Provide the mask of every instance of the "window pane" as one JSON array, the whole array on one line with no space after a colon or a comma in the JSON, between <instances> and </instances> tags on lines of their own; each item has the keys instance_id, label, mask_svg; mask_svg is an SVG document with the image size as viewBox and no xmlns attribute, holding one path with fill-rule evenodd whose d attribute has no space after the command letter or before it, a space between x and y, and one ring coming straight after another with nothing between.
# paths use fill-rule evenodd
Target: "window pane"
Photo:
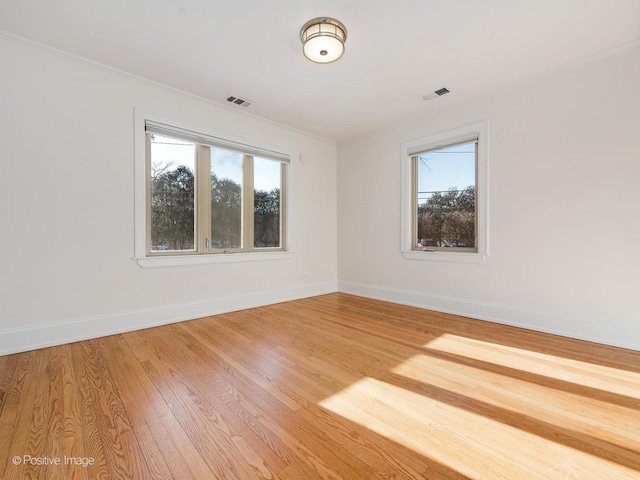
<instances>
[{"instance_id":1,"label":"window pane","mask_svg":"<svg viewBox=\"0 0 640 480\"><path fill-rule=\"evenodd\" d=\"M181 251L194 249L195 241L195 224L194 220L195 190L194 176L196 146L192 143L157 135L151 135L151 251L158 251L177 250Z\"/></svg>"},{"instance_id":2,"label":"window pane","mask_svg":"<svg viewBox=\"0 0 640 480\"><path fill-rule=\"evenodd\" d=\"M418 155L416 167L417 177L417 224L415 244L421 247L444 247L453 248L457 247L476 248L476 142L460 145Z\"/></svg>"},{"instance_id":3,"label":"window pane","mask_svg":"<svg viewBox=\"0 0 640 480\"><path fill-rule=\"evenodd\" d=\"M256 157L254 161L254 248L261 248L273 247L277 248L281 246L281 186L282 178L281 171L282 167L281 163Z\"/></svg>"},{"instance_id":4,"label":"window pane","mask_svg":"<svg viewBox=\"0 0 640 480\"><path fill-rule=\"evenodd\" d=\"M242 194L243 172L243 155L239 153L211 147L211 237L210 244L212 249L219 249L242 248Z\"/></svg>"}]
</instances>

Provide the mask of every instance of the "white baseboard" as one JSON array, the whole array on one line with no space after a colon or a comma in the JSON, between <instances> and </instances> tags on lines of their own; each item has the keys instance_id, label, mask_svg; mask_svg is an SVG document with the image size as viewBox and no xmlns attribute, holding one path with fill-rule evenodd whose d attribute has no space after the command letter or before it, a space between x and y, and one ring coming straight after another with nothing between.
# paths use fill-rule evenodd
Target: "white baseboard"
<instances>
[{"instance_id":1,"label":"white baseboard","mask_svg":"<svg viewBox=\"0 0 640 480\"><path fill-rule=\"evenodd\" d=\"M566 315L538 311L505 305L500 305L424 293L350 282L338 282L338 291L344 293L410 306L518 327L608 345L640 351L640 327L626 326Z\"/></svg>"},{"instance_id":2,"label":"white baseboard","mask_svg":"<svg viewBox=\"0 0 640 480\"><path fill-rule=\"evenodd\" d=\"M196 302L168 305L132 311L127 311L104 315L0 331L0 355L4 355L110 335L224 313L336 292L337 288L336 282L324 282L295 287L263 291L237 296L208 299Z\"/></svg>"},{"instance_id":3,"label":"white baseboard","mask_svg":"<svg viewBox=\"0 0 640 480\"><path fill-rule=\"evenodd\" d=\"M614 346L640 351L640 328L618 325L587 319L502 305L498 305L424 293L350 282L325 282L283 289L262 291L238 296L209 299L197 302L170 305L78 319L0 331L0 355L4 355L131 331L213 315L331 293L336 291L379 300L457 315Z\"/></svg>"}]
</instances>

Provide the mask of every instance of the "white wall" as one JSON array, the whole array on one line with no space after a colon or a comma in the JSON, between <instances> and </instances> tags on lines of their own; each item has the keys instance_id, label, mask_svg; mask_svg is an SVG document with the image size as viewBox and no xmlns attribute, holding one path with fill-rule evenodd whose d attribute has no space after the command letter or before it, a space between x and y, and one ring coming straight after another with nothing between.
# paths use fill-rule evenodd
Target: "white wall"
<instances>
[{"instance_id":1,"label":"white wall","mask_svg":"<svg viewBox=\"0 0 640 480\"><path fill-rule=\"evenodd\" d=\"M466 100L338 145L338 272L339 290L606 343L640 349L640 61L640 47L636 46ZM481 265L407 260L400 255L401 176L400 143L483 120L489 120L490 257Z\"/></svg>"},{"instance_id":2,"label":"white wall","mask_svg":"<svg viewBox=\"0 0 640 480\"><path fill-rule=\"evenodd\" d=\"M3 173L0 191L0 227L4 248L0 270L0 354L336 290L336 277L340 290L354 293L640 349L639 281L640 263L640 154L640 48L636 47L464 101L340 144L336 168L336 146L315 137L95 66L0 38L0 163ZM136 106L194 124L303 153L306 163L293 162L293 235L296 254L292 260L142 269L133 259L133 110ZM400 255L400 143L485 119L490 121L490 257L482 265L411 261Z\"/></svg>"},{"instance_id":3,"label":"white wall","mask_svg":"<svg viewBox=\"0 0 640 480\"><path fill-rule=\"evenodd\" d=\"M336 290L336 145L224 107L60 55L0 38L0 147L2 178L0 193L0 215L3 247L0 298L0 354L224 311L328 292ZM134 246L134 107L170 116L204 128L304 154L304 164L294 158L291 165L293 218L290 223L296 255L290 260L142 269L132 258Z\"/></svg>"}]
</instances>

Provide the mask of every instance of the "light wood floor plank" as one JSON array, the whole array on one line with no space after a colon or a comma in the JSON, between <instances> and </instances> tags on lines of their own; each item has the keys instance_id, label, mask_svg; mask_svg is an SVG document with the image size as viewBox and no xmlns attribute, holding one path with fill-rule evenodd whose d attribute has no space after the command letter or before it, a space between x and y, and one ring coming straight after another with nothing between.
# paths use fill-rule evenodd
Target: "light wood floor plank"
<instances>
[{"instance_id":1,"label":"light wood floor plank","mask_svg":"<svg viewBox=\"0 0 640 480\"><path fill-rule=\"evenodd\" d=\"M0 478L7 479L25 479L23 462L15 466L12 462L12 457L27 452L31 427L31 418L38 376L34 371L38 368L38 357L43 358L34 351L17 354L19 361L15 373L15 380L9 393L0 420L0 429L3 433L0 437L0 452L7 452L6 456L0 463Z\"/></svg>"},{"instance_id":2,"label":"light wood floor plank","mask_svg":"<svg viewBox=\"0 0 640 480\"><path fill-rule=\"evenodd\" d=\"M320 478L324 479L339 478L366 478L351 469L341 461L339 456L335 455L335 450L341 450L342 446L332 444L331 440L325 437L318 438L318 434L311 431L303 431L295 420L297 416L280 401L281 395L267 395L258 393L256 384L252 382L253 375L246 377L236 374L229 376L229 382L234 384L233 392L247 412L253 412L255 422L255 427L266 433L265 443L277 452L282 460L288 463L293 463L293 468L299 468L302 475L305 471L305 478ZM215 349L209 348L207 352L202 352L224 367L225 373L229 373L229 368L222 357L217 356ZM319 455L323 455L332 461L324 461L305 445L313 443ZM185 324L185 328L195 327L192 323ZM367 472L370 478L374 477L373 472ZM269 388L269 392L274 393L279 391ZM368 470L366 466L358 465L361 469ZM242 414L246 419L249 415ZM259 374L258 379L264 378ZM253 420L249 424L254 425Z\"/></svg>"},{"instance_id":3,"label":"light wood floor plank","mask_svg":"<svg viewBox=\"0 0 640 480\"><path fill-rule=\"evenodd\" d=\"M62 455L74 458L86 458L84 446L85 442L84 433L82 427L86 423L82 420L83 416L78 392L79 382L74 365L72 345L64 345L60 347L59 365L62 387L64 427L64 442L62 446ZM81 480L88 480L88 473L85 467L79 468L72 463L63 462L61 478L71 478Z\"/></svg>"},{"instance_id":4,"label":"light wood floor plank","mask_svg":"<svg viewBox=\"0 0 640 480\"><path fill-rule=\"evenodd\" d=\"M331 294L40 350L0 358L0 479L74 479L209 480L217 479L324 480L427 479L640 480L640 352L611 347L341 294ZM41 459L62 459L61 465L25 464L26 455ZM86 467L63 461L68 458L92 460Z\"/></svg>"},{"instance_id":5,"label":"light wood floor plank","mask_svg":"<svg viewBox=\"0 0 640 480\"><path fill-rule=\"evenodd\" d=\"M256 428L255 413L254 408L250 411L245 408L247 404L229 382L216 371L215 364L205 361L192 350L192 339L184 335L184 329L176 326L165 327L174 331L170 341L166 341L168 337L157 330L152 332L151 341L157 346L161 348L162 354L173 368L180 370L183 375L188 375L192 387L205 396L211 410L226 422L227 428L238 433L234 437L234 445L237 451L243 459L256 473L256 477L269 478L274 477L278 471L286 466L270 446L264 442L266 436L265 432Z\"/></svg>"}]
</instances>

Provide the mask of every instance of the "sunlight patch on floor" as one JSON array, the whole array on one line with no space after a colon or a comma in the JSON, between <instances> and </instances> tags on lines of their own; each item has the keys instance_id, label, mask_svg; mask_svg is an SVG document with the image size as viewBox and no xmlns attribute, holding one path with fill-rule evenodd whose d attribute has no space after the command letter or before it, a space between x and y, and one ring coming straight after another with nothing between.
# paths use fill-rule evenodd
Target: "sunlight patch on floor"
<instances>
[{"instance_id":1,"label":"sunlight patch on floor","mask_svg":"<svg viewBox=\"0 0 640 480\"><path fill-rule=\"evenodd\" d=\"M634 398L640 399L640 373L581 361L531 350L466 337L452 334L444 334L424 344L425 349L458 355L474 360L478 360L550 378L573 383ZM544 350L544 344L539 347Z\"/></svg>"},{"instance_id":2,"label":"sunlight patch on floor","mask_svg":"<svg viewBox=\"0 0 640 480\"><path fill-rule=\"evenodd\" d=\"M478 402L483 411L489 411L505 423L510 423L522 420L529 423L533 421L560 432L568 430L586 435L592 435L595 428L598 437L610 443L628 448L629 445L640 445L640 419L638 410L624 406L605 402L596 398L586 398L582 395L556 388L545 387L524 379L520 379L418 353L390 371L408 382L399 385L412 385L420 391L428 392L434 388L441 392L450 392L454 394L453 402L463 402L467 399ZM629 429L628 424L638 423L639 429Z\"/></svg>"},{"instance_id":3,"label":"sunlight patch on floor","mask_svg":"<svg viewBox=\"0 0 640 480\"><path fill-rule=\"evenodd\" d=\"M455 405L373 378L366 377L320 402L320 406L399 444L471 478L576 478L592 480L607 478L637 478L638 472L609 461L518 428L517 423L510 425L475 412L463 405ZM539 469L541 462L545 469Z\"/></svg>"}]
</instances>

